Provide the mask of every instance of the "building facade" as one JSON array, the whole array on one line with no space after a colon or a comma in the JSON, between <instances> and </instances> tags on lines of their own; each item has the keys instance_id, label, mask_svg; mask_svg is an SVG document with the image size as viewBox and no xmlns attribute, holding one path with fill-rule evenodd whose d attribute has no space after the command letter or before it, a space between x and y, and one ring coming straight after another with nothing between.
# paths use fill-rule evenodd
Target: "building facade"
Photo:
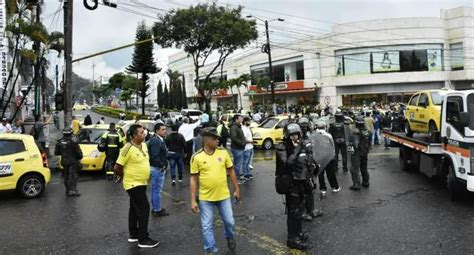
<instances>
[{"instance_id":1,"label":"building facade","mask_svg":"<svg viewBox=\"0 0 474 255\"><path fill-rule=\"evenodd\" d=\"M286 44L272 44L272 57L276 102L281 106L302 105L313 106L319 103L335 106L350 106L373 102L406 102L411 94L419 90L444 88L459 89L474 88L474 57L470 55L474 50L474 14L474 9L469 7L460 7L447 10L441 10L440 17L387 19L364 21L342 24L333 26L330 33ZM235 88L217 93L212 101L213 110L218 105L233 103L234 108L252 109L271 104L271 93L266 84L258 84L258 78L268 77L268 56L256 48L246 50L242 53L236 53L226 61L221 73L229 80L245 73L253 75L246 88ZM194 98L197 92L194 86L194 70L191 59L184 53L179 53L170 57L170 68L184 73L188 98ZM203 75L210 69L211 63L200 70Z\"/></svg>"}]
</instances>

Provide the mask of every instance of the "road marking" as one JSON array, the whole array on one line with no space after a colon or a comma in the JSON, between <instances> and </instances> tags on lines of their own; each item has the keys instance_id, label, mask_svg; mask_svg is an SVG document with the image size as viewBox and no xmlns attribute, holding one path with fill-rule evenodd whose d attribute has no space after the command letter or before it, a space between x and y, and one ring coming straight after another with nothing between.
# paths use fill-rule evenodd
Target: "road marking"
<instances>
[{"instance_id":1,"label":"road marking","mask_svg":"<svg viewBox=\"0 0 474 255\"><path fill-rule=\"evenodd\" d=\"M280 255L288 254L289 250L287 246L272 238L263 234L256 233L244 227L236 226L235 228L237 235L244 237L247 241L266 251L267 251L271 254ZM220 219L215 221L216 226L222 227L224 225Z\"/></svg>"}]
</instances>

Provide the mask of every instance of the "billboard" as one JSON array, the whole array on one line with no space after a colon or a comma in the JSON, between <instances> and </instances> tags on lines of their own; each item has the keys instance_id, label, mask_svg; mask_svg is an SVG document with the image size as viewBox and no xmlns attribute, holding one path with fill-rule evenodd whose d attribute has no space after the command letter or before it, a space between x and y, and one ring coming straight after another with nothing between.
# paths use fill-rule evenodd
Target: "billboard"
<instances>
[{"instance_id":1,"label":"billboard","mask_svg":"<svg viewBox=\"0 0 474 255\"><path fill-rule=\"evenodd\" d=\"M376 52L372 53L372 63L373 71L374 73L379 72L393 72L400 71L399 55L399 51L385 51L383 52Z\"/></svg>"},{"instance_id":2,"label":"billboard","mask_svg":"<svg viewBox=\"0 0 474 255\"><path fill-rule=\"evenodd\" d=\"M441 49L429 49L428 51L427 49L428 65L428 70L431 71L442 71L442 57L441 59L442 54Z\"/></svg>"},{"instance_id":3,"label":"billboard","mask_svg":"<svg viewBox=\"0 0 474 255\"><path fill-rule=\"evenodd\" d=\"M358 54L352 54L344 55L344 74L347 75L366 74L370 74L370 53L362 53Z\"/></svg>"}]
</instances>

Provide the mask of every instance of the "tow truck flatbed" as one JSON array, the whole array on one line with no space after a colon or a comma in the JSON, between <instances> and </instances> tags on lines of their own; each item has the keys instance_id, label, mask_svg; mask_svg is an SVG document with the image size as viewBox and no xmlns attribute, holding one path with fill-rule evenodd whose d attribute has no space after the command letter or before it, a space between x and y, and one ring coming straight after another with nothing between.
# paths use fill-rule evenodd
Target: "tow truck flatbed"
<instances>
[{"instance_id":1,"label":"tow truck flatbed","mask_svg":"<svg viewBox=\"0 0 474 255\"><path fill-rule=\"evenodd\" d=\"M421 152L427 154L434 155L443 154L442 145L441 143L436 143L430 142L429 136L422 134L417 134L412 137L408 137L405 133L399 132L392 132L387 130L383 130L383 136L400 145L402 145Z\"/></svg>"}]
</instances>

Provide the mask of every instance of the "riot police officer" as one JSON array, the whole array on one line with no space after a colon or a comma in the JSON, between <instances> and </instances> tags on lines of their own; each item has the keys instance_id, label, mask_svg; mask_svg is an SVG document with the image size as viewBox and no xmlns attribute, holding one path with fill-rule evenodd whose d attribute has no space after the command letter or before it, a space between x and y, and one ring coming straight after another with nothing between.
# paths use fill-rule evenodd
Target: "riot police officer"
<instances>
[{"instance_id":1,"label":"riot police officer","mask_svg":"<svg viewBox=\"0 0 474 255\"><path fill-rule=\"evenodd\" d=\"M306 212L303 212L302 219L306 221L311 221L313 217L322 216L322 212L318 210L315 210L314 199L314 190L316 188L314 176L314 172L311 172L310 179L311 185L313 189L308 189L305 195L305 206ZM308 148L313 144L308 140L311 133L311 125L309 119L305 117L299 118L297 123L300 127L302 132L302 138L304 142Z\"/></svg>"},{"instance_id":2,"label":"riot police officer","mask_svg":"<svg viewBox=\"0 0 474 255\"><path fill-rule=\"evenodd\" d=\"M118 133L114 122L109 124L109 130L101 136L103 140L105 150L106 158L105 168L106 172L107 179L112 179L114 174L113 167L120 153L120 150L123 146L123 140L119 133Z\"/></svg>"},{"instance_id":3,"label":"riot police officer","mask_svg":"<svg viewBox=\"0 0 474 255\"><path fill-rule=\"evenodd\" d=\"M78 173L80 166L80 161L83 156L82 152L76 139L72 136L73 132L71 128L68 127L63 130L63 136L57 143L55 149L55 155L61 155L61 164L63 168L64 183L66 188L66 196L80 196L77 190L77 185Z\"/></svg>"},{"instance_id":4,"label":"riot police officer","mask_svg":"<svg viewBox=\"0 0 474 255\"><path fill-rule=\"evenodd\" d=\"M369 174L367 168L368 155L371 145L371 132L366 128L364 119L362 117L358 117L355 122L355 128L351 133L349 137L348 146L348 150L351 154L351 172L353 185L348 188L356 191L361 189L361 186L368 188L369 186ZM360 175L362 175L362 182L361 184Z\"/></svg>"},{"instance_id":5,"label":"riot police officer","mask_svg":"<svg viewBox=\"0 0 474 255\"><path fill-rule=\"evenodd\" d=\"M335 144L335 150L336 172L338 168L337 168L339 153L343 154L342 155L343 171L346 172L348 171L347 164L347 151L346 138L347 134L346 129L349 127L345 127L348 125L344 122L344 116L340 110L338 110L335 115L335 123L331 124L329 128L329 132L332 136L334 140Z\"/></svg>"},{"instance_id":6,"label":"riot police officer","mask_svg":"<svg viewBox=\"0 0 474 255\"><path fill-rule=\"evenodd\" d=\"M276 147L276 172L284 172L288 173L289 185L285 193L286 201L287 222L288 232L287 246L292 249L305 250L308 248L307 240L308 236L302 232L302 216L305 209L305 197L309 190L313 189L311 180L312 174L316 166L312 154L312 147L306 140L302 139L302 131L299 125L295 123L289 123L284 130L284 142Z\"/></svg>"}]
</instances>

